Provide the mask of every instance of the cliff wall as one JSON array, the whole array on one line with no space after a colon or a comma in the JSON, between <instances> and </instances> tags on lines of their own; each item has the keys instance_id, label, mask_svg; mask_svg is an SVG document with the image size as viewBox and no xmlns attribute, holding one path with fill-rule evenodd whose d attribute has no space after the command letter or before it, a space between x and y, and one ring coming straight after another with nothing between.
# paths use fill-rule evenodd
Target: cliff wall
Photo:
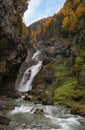
<instances>
[{"instance_id":1,"label":"cliff wall","mask_svg":"<svg viewBox=\"0 0 85 130\"><path fill-rule=\"evenodd\" d=\"M26 52L25 48L23 44L22 38L23 34L23 28L22 17L24 13L27 8L28 5L26 0L0 0L0 94L6 94L10 93L10 89L12 94L13 91L11 90L14 90L14 86L18 71L19 68L21 64L25 58L26 56Z\"/></svg>"}]
</instances>

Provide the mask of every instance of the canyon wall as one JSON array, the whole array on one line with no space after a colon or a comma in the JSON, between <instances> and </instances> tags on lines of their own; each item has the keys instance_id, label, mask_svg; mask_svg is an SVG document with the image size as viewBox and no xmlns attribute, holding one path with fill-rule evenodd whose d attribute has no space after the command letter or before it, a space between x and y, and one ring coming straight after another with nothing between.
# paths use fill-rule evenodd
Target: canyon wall
<instances>
[{"instance_id":1,"label":"canyon wall","mask_svg":"<svg viewBox=\"0 0 85 130\"><path fill-rule=\"evenodd\" d=\"M22 19L23 15L27 8L28 4L26 0L0 0L0 94L6 94L10 93L10 89L12 94L13 91L14 93L14 86L18 71L21 64L25 58L26 56L26 51L25 47L23 43L22 36L23 38L23 26Z\"/></svg>"}]
</instances>

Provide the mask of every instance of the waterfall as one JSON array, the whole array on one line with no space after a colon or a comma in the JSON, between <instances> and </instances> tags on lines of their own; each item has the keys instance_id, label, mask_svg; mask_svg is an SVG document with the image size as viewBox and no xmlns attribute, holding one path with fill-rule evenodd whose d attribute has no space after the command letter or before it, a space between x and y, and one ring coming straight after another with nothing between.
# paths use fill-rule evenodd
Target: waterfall
<instances>
[{"instance_id":1,"label":"waterfall","mask_svg":"<svg viewBox=\"0 0 85 130\"><path fill-rule=\"evenodd\" d=\"M38 63L30 67L25 71L20 83L18 89L17 87L18 91L23 92L24 92L28 91L32 89L32 83L34 78L38 73L40 70L42 65L42 61L40 59L39 61L39 56L41 52L38 50L37 50L32 57L31 60L33 60L37 62Z\"/></svg>"}]
</instances>

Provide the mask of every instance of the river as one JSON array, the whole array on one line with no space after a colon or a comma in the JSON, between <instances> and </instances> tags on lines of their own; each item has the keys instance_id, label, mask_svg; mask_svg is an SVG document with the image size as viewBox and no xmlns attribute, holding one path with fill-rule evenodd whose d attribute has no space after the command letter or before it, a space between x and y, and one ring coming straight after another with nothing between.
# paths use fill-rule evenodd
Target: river
<instances>
[{"instance_id":1,"label":"river","mask_svg":"<svg viewBox=\"0 0 85 130\"><path fill-rule=\"evenodd\" d=\"M17 99L11 100L10 102L15 105L15 108L7 113L7 115L11 120L9 126L9 130L85 130L85 119L82 117L78 115L74 115L70 114L70 110L62 106L56 105L49 105L35 104L32 102L26 101L22 99L24 98L19 98ZM34 78L34 77L40 70L42 65L42 61L39 58L40 52L41 51L37 50L32 57L31 60L33 60L37 63L36 64L26 69L24 73L20 82L19 86L17 87L18 91L23 92L24 92L28 91L32 89L32 82Z\"/></svg>"},{"instance_id":2,"label":"river","mask_svg":"<svg viewBox=\"0 0 85 130\"><path fill-rule=\"evenodd\" d=\"M9 111L7 114L7 115L11 120L9 126L9 130L85 130L85 118L82 117L78 115L74 115L70 114L70 110L60 105L49 105L35 104L31 102L23 100L23 98L17 98L19 99L11 100L11 103L16 105L14 109ZM41 112L38 112L39 111Z\"/></svg>"}]
</instances>

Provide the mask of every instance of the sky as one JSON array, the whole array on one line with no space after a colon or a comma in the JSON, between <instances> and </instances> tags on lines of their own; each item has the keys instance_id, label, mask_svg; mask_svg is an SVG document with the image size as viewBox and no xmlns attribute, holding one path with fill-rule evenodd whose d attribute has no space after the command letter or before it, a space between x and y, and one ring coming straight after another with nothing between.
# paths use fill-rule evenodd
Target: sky
<instances>
[{"instance_id":1,"label":"sky","mask_svg":"<svg viewBox=\"0 0 85 130\"><path fill-rule=\"evenodd\" d=\"M42 18L50 17L51 16L58 12L63 6L66 0L31 0L29 3L28 9L27 10L24 15L23 20L26 25L27 26L28 26L34 22Z\"/></svg>"}]
</instances>

